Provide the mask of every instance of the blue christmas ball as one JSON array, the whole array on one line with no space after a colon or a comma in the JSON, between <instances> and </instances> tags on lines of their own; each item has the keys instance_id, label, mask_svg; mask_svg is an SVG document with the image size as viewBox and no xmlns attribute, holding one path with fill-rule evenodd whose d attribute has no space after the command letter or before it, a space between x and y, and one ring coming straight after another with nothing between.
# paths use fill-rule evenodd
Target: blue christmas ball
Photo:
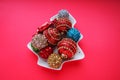
<instances>
[{"instance_id":1,"label":"blue christmas ball","mask_svg":"<svg viewBox=\"0 0 120 80\"><path fill-rule=\"evenodd\" d=\"M73 39L76 43L80 38L81 36L79 31L77 29L73 28L72 27L69 31L68 29L67 36L67 37Z\"/></svg>"}]
</instances>

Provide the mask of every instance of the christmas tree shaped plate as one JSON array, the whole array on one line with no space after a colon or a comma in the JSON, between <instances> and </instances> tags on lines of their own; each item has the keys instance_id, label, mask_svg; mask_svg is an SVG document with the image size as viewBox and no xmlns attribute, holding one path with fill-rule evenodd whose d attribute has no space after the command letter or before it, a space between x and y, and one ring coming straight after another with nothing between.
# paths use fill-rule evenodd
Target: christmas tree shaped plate
<instances>
[{"instance_id":1,"label":"christmas tree shaped plate","mask_svg":"<svg viewBox=\"0 0 120 80\"><path fill-rule=\"evenodd\" d=\"M64 63L74 61L83 59L85 56L82 50L78 44L78 42L84 37L82 36L84 35L80 34L81 36L79 40L76 44L77 44L77 51L73 58L72 59L63 61L60 67L58 68L52 68L48 65L47 60L44 59L39 56L38 53L34 52L31 46L31 40L27 45L28 48L31 52L32 50L32 54L33 52L38 58L37 64L40 66L50 69L55 70L61 70ZM74 27L74 26L76 22L76 21L73 16L69 13L69 18L72 23L72 27ZM58 17L56 14L55 16L51 17L50 20L51 21ZM56 48L54 51L54 53L58 53Z\"/></svg>"}]
</instances>

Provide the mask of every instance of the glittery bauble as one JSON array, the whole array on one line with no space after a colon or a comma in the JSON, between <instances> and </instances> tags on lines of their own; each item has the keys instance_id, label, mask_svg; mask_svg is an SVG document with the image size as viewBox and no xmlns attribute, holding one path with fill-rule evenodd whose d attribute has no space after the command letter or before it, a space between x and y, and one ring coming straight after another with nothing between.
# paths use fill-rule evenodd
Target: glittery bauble
<instances>
[{"instance_id":1,"label":"glittery bauble","mask_svg":"<svg viewBox=\"0 0 120 80\"><path fill-rule=\"evenodd\" d=\"M48 28L48 29L43 32L43 33L46 37L49 43L53 45L56 45L61 38L60 32L55 28Z\"/></svg>"},{"instance_id":2,"label":"glittery bauble","mask_svg":"<svg viewBox=\"0 0 120 80\"><path fill-rule=\"evenodd\" d=\"M53 53L53 49L49 46L46 47L42 49L41 49L39 54L40 56L41 57L45 59L47 59L49 55Z\"/></svg>"},{"instance_id":3,"label":"glittery bauble","mask_svg":"<svg viewBox=\"0 0 120 80\"><path fill-rule=\"evenodd\" d=\"M32 46L32 45L31 43L32 50L36 52L37 54L40 50L39 49Z\"/></svg>"},{"instance_id":4,"label":"glittery bauble","mask_svg":"<svg viewBox=\"0 0 120 80\"><path fill-rule=\"evenodd\" d=\"M58 18L69 18L69 12L67 10L63 9L59 11L58 14Z\"/></svg>"},{"instance_id":5,"label":"glittery bauble","mask_svg":"<svg viewBox=\"0 0 120 80\"><path fill-rule=\"evenodd\" d=\"M52 22L45 22L44 24L39 27L38 26L37 33L41 33L45 30L52 26L53 26Z\"/></svg>"},{"instance_id":6,"label":"glittery bauble","mask_svg":"<svg viewBox=\"0 0 120 80\"><path fill-rule=\"evenodd\" d=\"M59 54L54 53L49 56L47 61L50 67L53 68L59 68L60 67L62 63L62 59Z\"/></svg>"},{"instance_id":7,"label":"glittery bauble","mask_svg":"<svg viewBox=\"0 0 120 80\"><path fill-rule=\"evenodd\" d=\"M45 36L42 34L37 34L33 36L31 43L33 47L40 50L41 49L47 46L48 46L47 40Z\"/></svg>"},{"instance_id":8,"label":"glittery bauble","mask_svg":"<svg viewBox=\"0 0 120 80\"><path fill-rule=\"evenodd\" d=\"M56 28L60 31L66 31L70 29L71 27L72 29L72 24L70 20L66 18L58 18L55 24Z\"/></svg>"},{"instance_id":9,"label":"glittery bauble","mask_svg":"<svg viewBox=\"0 0 120 80\"><path fill-rule=\"evenodd\" d=\"M71 28L71 29L67 31L67 37L73 39L76 43L78 41L81 36L79 31L77 29L73 28Z\"/></svg>"},{"instance_id":10,"label":"glittery bauble","mask_svg":"<svg viewBox=\"0 0 120 80\"><path fill-rule=\"evenodd\" d=\"M62 58L68 59L72 58L75 54L77 49L77 45L76 44L72 39L68 38L63 38L58 44L57 46L59 54L61 54Z\"/></svg>"}]
</instances>

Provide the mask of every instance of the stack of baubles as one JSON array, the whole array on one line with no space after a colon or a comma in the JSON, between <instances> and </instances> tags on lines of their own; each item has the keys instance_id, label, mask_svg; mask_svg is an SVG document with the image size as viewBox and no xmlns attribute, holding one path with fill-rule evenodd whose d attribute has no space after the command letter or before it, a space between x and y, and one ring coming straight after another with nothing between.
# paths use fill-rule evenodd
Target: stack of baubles
<instances>
[{"instance_id":1,"label":"stack of baubles","mask_svg":"<svg viewBox=\"0 0 120 80\"><path fill-rule=\"evenodd\" d=\"M37 28L37 32L36 33L33 37L31 42L31 46L34 51L37 52L39 56L45 59L47 59L47 61L50 67L55 68L59 68L62 63L62 59L66 60L69 59L73 58L77 51L77 46L76 42L78 41L80 37L80 33L77 29L73 28L72 23L69 17L69 12L66 10L60 10L58 13L56 18L52 21L44 23L44 24ZM59 53L54 53L54 49L56 49L55 47L57 47L57 51Z\"/></svg>"}]
</instances>

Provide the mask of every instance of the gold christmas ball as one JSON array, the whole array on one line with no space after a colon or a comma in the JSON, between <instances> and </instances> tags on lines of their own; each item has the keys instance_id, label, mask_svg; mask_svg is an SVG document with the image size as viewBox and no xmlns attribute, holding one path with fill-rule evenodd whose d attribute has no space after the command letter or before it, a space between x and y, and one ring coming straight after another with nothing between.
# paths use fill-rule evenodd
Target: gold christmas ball
<instances>
[{"instance_id":1,"label":"gold christmas ball","mask_svg":"<svg viewBox=\"0 0 120 80\"><path fill-rule=\"evenodd\" d=\"M62 59L59 54L54 53L49 56L47 61L50 67L55 68L59 68L60 67L62 63Z\"/></svg>"}]
</instances>

